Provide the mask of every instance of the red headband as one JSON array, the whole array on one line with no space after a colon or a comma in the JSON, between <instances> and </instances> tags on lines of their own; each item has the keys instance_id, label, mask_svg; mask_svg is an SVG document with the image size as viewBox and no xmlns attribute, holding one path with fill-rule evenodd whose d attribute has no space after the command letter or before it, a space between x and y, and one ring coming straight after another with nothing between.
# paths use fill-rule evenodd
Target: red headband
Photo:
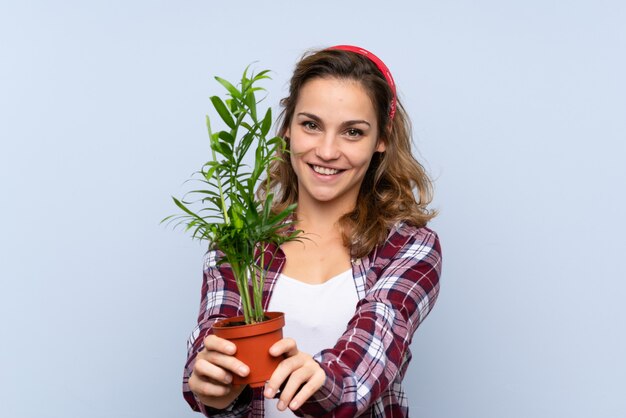
<instances>
[{"instance_id":1,"label":"red headband","mask_svg":"<svg viewBox=\"0 0 626 418\"><path fill-rule=\"evenodd\" d=\"M396 110L397 96L395 83L390 71L383 61L371 52L359 47L348 45L338 45L327 48L329 50L340 50L353 52L364 56L374 63L382 73L393 93L393 98L390 105L390 120L393 120Z\"/></svg>"}]
</instances>

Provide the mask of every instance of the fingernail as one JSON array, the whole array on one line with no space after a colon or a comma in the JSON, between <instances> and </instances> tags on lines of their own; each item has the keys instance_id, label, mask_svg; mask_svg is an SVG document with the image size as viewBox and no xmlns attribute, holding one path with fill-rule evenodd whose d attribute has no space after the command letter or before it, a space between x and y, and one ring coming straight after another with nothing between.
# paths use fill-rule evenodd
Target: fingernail
<instances>
[{"instance_id":1,"label":"fingernail","mask_svg":"<svg viewBox=\"0 0 626 418\"><path fill-rule=\"evenodd\" d=\"M235 352L236 347L233 345L227 345L226 347L226 351L231 354Z\"/></svg>"},{"instance_id":2,"label":"fingernail","mask_svg":"<svg viewBox=\"0 0 626 418\"><path fill-rule=\"evenodd\" d=\"M298 405L298 402L294 400L295 401L292 401L290 405L290 409L294 410L297 409Z\"/></svg>"},{"instance_id":3,"label":"fingernail","mask_svg":"<svg viewBox=\"0 0 626 418\"><path fill-rule=\"evenodd\" d=\"M230 375L226 375L224 378L224 382L228 384L231 383L232 379L232 376Z\"/></svg>"},{"instance_id":4,"label":"fingernail","mask_svg":"<svg viewBox=\"0 0 626 418\"><path fill-rule=\"evenodd\" d=\"M269 398L272 398L275 392L271 387L267 387L265 390L265 396Z\"/></svg>"},{"instance_id":5,"label":"fingernail","mask_svg":"<svg viewBox=\"0 0 626 418\"><path fill-rule=\"evenodd\" d=\"M285 405L283 402L284 401L279 401L277 405L277 408L282 411L283 409L284 411Z\"/></svg>"},{"instance_id":6,"label":"fingernail","mask_svg":"<svg viewBox=\"0 0 626 418\"><path fill-rule=\"evenodd\" d=\"M248 368L245 366L241 366L238 368L238 372L242 377L248 374Z\"/></svg>"}]
</instances>

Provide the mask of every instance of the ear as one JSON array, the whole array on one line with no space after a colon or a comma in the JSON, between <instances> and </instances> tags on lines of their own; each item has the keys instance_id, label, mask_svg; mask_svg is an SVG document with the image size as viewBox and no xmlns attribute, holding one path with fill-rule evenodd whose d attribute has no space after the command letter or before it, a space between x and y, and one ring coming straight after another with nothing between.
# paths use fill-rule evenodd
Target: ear
<instances>
[{"instance_id":1,"label":"ear","mask_svg":"<svg viewBox=\"0 0 626 418\"><path fill-rule=\"evenodd\" d=\"M379 139L377 142L375 150L377 152L384 152L386 149L386 144L384 139Z\"/></svg>"},{"instance_id":2,"label":"ear","mask_svg":"<svg viewBox=\"0 0 626 418\"><path fill-rule=\"evenodd\" d=\"M290 136L290 127L287 127L283 136L283 138L290 138L291 134Z\"/></svg>"}]
</instances>

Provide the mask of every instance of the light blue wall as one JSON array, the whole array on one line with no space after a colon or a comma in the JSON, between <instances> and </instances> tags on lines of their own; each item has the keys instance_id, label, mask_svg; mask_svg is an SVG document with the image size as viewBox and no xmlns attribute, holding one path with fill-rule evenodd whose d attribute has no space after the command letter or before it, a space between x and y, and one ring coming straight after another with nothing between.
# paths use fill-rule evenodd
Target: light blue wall
<instances>
[{"instance_id":1,"label":"light blue wall","mask_svg":"<svg viewBox=\"0 0 626 418\"><path fill-rule=\"evenodd\" d=\"M622 1L365 1L170 2L156 1L34 1L0 3L0 181L2 229L0 235L0 416L14 418L193 417L179 394L187 334L193 329L199 298L202 246L158 223L175 209L168 197L188 190L183 182L206 158L207 143L203 122L210 95L220 91L211 75L233 78L252 60L275 71L268 103L278 104L294 62L306 48L341 43L360 44L381 56L392 70L414 122L417 146L438 183L436 205L442 213L432 225L441 235L445 261L440 303L416 335L407 386L413 417L437 418L626 417L625 246L626 68L626 4Z\"/></svg>"}]
</instances>

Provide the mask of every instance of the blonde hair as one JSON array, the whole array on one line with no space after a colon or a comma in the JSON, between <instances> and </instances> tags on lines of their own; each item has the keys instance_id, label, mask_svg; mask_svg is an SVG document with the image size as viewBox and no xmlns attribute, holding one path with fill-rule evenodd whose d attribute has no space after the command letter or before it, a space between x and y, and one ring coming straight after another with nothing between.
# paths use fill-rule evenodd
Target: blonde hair
<instances>
[{"instance_id":1,"label":"blonde hair","mask_svg":"<svg viewBox=\"0 0 626 418\"><path fill-rule=\"evenodd\" d=\"M289 96L281 100L282 110L278 135L284 137L291 122L302 85L314 78L334 78L358 81L370 97L377 115L379 131L379 136L385 144L385 151L374 154L360 189L355 208L341 217L337 223L342 231L344 243L354 257L362 257L368 254L378 245L384 242L391 228L400 221L419 227L424 226L436 215L436 211L426 208L432 199L433 186L424 168L414 157L411 150L411 128L410 121L402 104L398 101L395 116L390 120L390 110L393 94L381 72L368 58L353 52L338 50L323 50L305 54L296 66L290 84ZM297 202L298 196L297 178L287 155L281 155L282 159L273 162L270 168L270 189L277 193L272 211L279 212L289 205ZM259 196L264 196L265 190L262 186L258 191ZM285 139L289 149L289 137Z\"/></svg>"}]
</instances>

